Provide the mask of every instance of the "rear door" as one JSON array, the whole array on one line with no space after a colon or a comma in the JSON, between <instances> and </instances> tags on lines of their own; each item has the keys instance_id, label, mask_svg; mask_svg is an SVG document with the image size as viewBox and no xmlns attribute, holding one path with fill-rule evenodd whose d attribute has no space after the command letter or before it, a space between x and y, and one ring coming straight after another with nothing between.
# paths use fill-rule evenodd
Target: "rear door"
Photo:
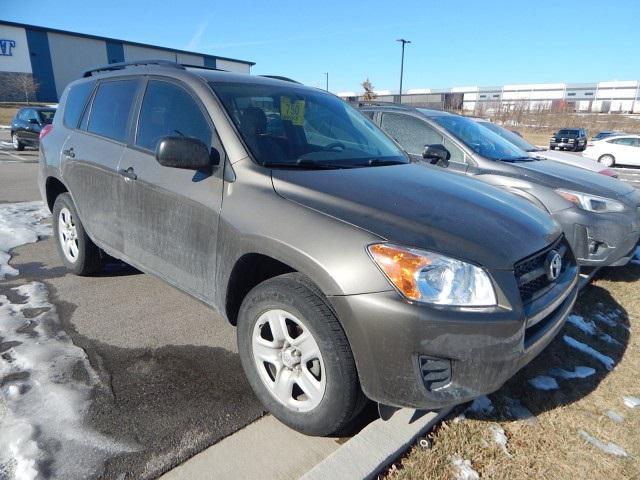
<instances>
[{"instance_id":1,"label":"rear door","mask_svg":"<svg viewBox=\"0 0 640 480\"><path fill-rule=\"evenodd\" d=\"M79 125L71 132L62 150L62 175L72 195L82 221L92 239L99 243L120 253L124 249L120 210L120 201L122 178L118 172L118 166L126 145L131 135L131 122L138 91L142 83L140 79L120 77L99 82L90 105L85 110Z\"/></svg>"},{"instance_id":2,"label":"rear door","mask_svg":"<svg viewBox=\"0 0 640 480\"><path fill-rule=\"evenodd\" d=\"M26 109L25 112L25 121L24 126L23 137L24 141L32 145L37 143L38 141L40 129L40 121L39 117L37 113L34 109Z\"/></svg>"},{"instance_id":3,"label":"rear door","mask_svg":"<svg viewBox=\"0 0 640 480\"><path fill-rule=\"evenodd\" d=\"M448 138L439 132L422 119L402 113L391 113L383 112L380 120L381 128L401 145L410 156L413 161L425 161L422 155L426 145L443 144L451 154L449 162L448 169L460 172L467 172L468 164L465 159L464 151Z\"/></svg>"},{"instance_id":4,"label":"rear door","mask_svg":"<svg viewBox=\"0 0 640 480\"><path fill-rule=\"evenodd\" d=\"M171 283L206 301L213 301L215 292L215 272L218 223L222 200L224 154L208 113L199 99L186 85L169 79L150 77L146 86L138 116L136 136L132 145L126 148L120 167L129 176L123 184L123 215L125 222L125 254L144 269L160 276ZM220 152L221 164L209 172L166 167L159 164L155 157L156 146L162 137L177 135L196 138Z\"/></svg>"}]
</instances>

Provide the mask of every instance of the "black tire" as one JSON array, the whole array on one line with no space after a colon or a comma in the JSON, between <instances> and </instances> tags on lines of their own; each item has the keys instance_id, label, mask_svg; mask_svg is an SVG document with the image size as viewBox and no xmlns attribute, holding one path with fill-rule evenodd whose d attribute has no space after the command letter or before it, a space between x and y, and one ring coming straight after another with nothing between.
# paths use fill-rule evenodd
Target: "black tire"
<instances>
[{"instance_id":1,"label":"black tire","mask_svg":"<svg viewBox=\"0 0 640 480\"><path fill-rule=\"evenodd\" d=\"M12 136L11 134L13 148L18 151L23 151L25 147L24 143L20 142L15 132L12 132Z\"/></svg>"},{"instance_id":2,"label":"black tire","mask_svg":"<svg viewBox=\"0 0 640 480\"><path fill-rule=\"evenodd\" d=\"M305 277L298 273L291 273L269 279L252 289L243 300L238 317L237 327L238 347L243 368L250 384L265 408L283 423L304 434L322 436L337 434L346 429L366 404L360 386L354 359L346 336L339 322L322 293ZM315 340L323 358L326 385L324 394L319 404L310 411L300 412L286 406L273 395L261 378L255 365L252 344L254 327L264 312L274 309L284 310L294 315L304 323Z\"/></svg>"},{"instance_id":3,"label":"black tire","mask_svg":"<svg viewBox=\"0 0 640 480\"><path fill-rule=\"evenodd\" d=\"M555 150L557 148L554 146L550 146L551 151L552 150Z\"/></svg>"},{"instance_id":4,"label":"black tire","mask_svg":"<svg viewBox=\"0 0 640 480\"><path fill-rule=\"evenodd\" d=\"M54 234L59 255L66 268L76 275L88 275L99 271L102 266L100 250L91 240L84 229L72 199L69 193L66 192L59 195L55 201L52 213ZM60 228L60 213L65 208L70 212L72 220L76 233L77 254L74 261L71 261L64 252L61 241Z\"/></svg>"}]
</instances>

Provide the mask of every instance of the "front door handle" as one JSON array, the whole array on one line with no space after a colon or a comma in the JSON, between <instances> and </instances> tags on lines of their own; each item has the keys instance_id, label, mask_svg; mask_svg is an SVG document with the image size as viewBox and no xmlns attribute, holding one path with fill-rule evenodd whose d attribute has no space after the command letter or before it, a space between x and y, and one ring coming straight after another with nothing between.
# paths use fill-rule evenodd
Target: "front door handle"
<instances>
[{"instance_id":1,"label":"front door handle","mask_svg":"<svg viewBox=\"0 0 640 480\"><path fill-rule=\"evenodd\" d=\"M137 179L137 175L135 172L133 167L128 167L130 168L119 170L119 174L127 179L131 180L135 180Z\"/></svg>"},{"instance_id":2,"label":"front door handle","mask_svg":"<svg viewBox=\"0 0 640 480\"><path fill-rule=\"evenodd\" d=\"M70 158L75 158L75 155L73 147L71 147L71 148L63 150L62 152L65 157Z\"/></svg>"}]
</instances>

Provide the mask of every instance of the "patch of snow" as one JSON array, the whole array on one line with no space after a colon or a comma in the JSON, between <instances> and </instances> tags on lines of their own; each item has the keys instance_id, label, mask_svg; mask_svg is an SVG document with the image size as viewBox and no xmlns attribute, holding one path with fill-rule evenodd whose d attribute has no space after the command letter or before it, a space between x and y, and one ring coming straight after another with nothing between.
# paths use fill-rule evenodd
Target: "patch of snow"
<instances>
[{"instance_id":1,"label":"patch of snow","mask_svg":"<svg viewBox=\"0 0 640 480\"><path fill-rule=\"evenodd\" d=\"M564 335L563 338L566 344L591 356L599 361L604 365L607 370L613 370L614 362L612 358L599 352L591 347L567 335Z\"/></svg>"},{"instance_id":2,"label":"patch of snow","mask_svg":"<svg viewBox=\"0 0 640 480\"><path fill-rule=\"evenodd\" d=\"M626 396L622 398L624 403L628 408L634 408L640 406L640 397Z\"/></svg>"},{"instance_id":3,"label":"patch of snow","mask_svg":"<svg viewBox=\"0 0 640 480\"><path fill-rule=\"evenodd\" d=\"M514 419L518 420L522 420L531 425L536 424L538 420L519 400L507 397L505 398L506 404L506 409L509 416Z\"/></svg>"},{"instance_id":4,"label":"patch of snow","mask_svg":"<svg viewBox=\"0 0 640 480\"><path fill-rule=\"evenodd\" d=\"M463 413L462 413L458 415L451 421L455 424L459 423L465 420L466 418L465 414Z\"/></svg>"},{"instance_id":5,"label":"patch of snow","mask_svg":"<svg viewBox=\"0 0 640 480\"><path fill-rule=\"evenodd\" d=\"M472 467L470 460L464 459L457 455L452 456L452 463L456 469L456 480L479 480L480 476Z\"/></svg>"},{"instance_id":6,"label":"patch of snow","mask_svg":"<svg viewBox=\"0 0 640 480\"><path fill-rule=\"evenodd\" d=\"M610 327L615 327L617 326L617 322L613 319L606 315L600 312L597 312L593 315L596 320L601 322Z\"/></svg>"},{"instance_id":7,"label":"patch of snow","mask_svg":"<svg viewBox=\"0 0 640 480\"><path fill-rule=\"evenodd\" d=\"M606 414L613 422L617 423L621 423L623 422L625 417L621 414L613 410L607 410Z\"/></svg>"},{"instance_id":8,"label":"patch of snow","mask_svg":"<svg viewBox=\"0 0 640 480\"><path fill-rule=\"evenodd\" d=\"M600 335L599 334L599 339L606 342L607 343L620 346L623 344L617 340L610 335L605 333L604 333Z\"/></svg>"},{"instance_id":9,"label":"patch of snow","mask_svg":"<svg viewBox=\"0 0 640 480\"><path fill-rule=\"evenodd\" d=\"M595 369L585 366L576 366L573 371L569 371L558 367L555 367L549 370L549 374L559 378L568 379L585 378L590 376L595 373Z\"/></svg>"},{"instance_id":10,"label":"patch of snow","mask_svg":"<svg viewBox=\"0 0 640 480\"><path fill-rule=\"evenodd\" d=\"M595 335L597 328L593 321L585 321L583 317L578 315L572 314L567 318L567 322L568 322L578 328L585 333L589 335Z\"/></svg>"},{"instance_id":11,"label":"patch of snow","mask_svg":"<svg viewBox=\"0 0 640 480\"><path fill-rule=\"evenodd\" d=\"M24 244L37 242L40 237L51 235L52 230L50 224L43 224L42 220L50 217L50 213L44 203L40 201L34 201L0 205L0 281L9 276L17 276L19 271L8 264L11 258L10 250Z\"/></svg>"},{"instance_id":12,"label":"patch of snow","mask_svg":"<svg viewBox=\"0 0 640 480\"><path fill-rule=\"evenodd\" d=\"M466 411L479 415L488 415L492 414L495 410L491 400L487 396L483 396L476 398L469 407Z\"/></svg>"},{"instance_id":13,"label":"patch of snow","mask_svg":"<svg viewBox=\"0 0 640 480\"><path fill-rule=\"evenodd\" d=\"M48 293L44 284L36 281L11 289L24 299L23 303L12 303L5 295L0 295L0 335L4 342L13 342L13 346L5 351L0 359L0 384L4 385L0 392L0 402L6 409L0 420L0 471L10 471L16 479L32 479L44 477L72 479L99 475L106 458L133 449L119 444L83 425L88 408L91 390L99 381L83 350L75 345L61 327L54 305L48 301ZM83 372L82 380L78 379L77 372ZM33 317L34 309L41 312Z\"/></svg>"},{"instance_id":14,"label":"patch of snow","mask_svg":"<svg viewBox=\"0 0 640 480\"><path fill-rule=\"evenodd\" d=\"M535 377L528 380L528 383L533 387L540 390L554 390L559 388L557 381L553 377L542 375Z\"/></svg>"},{"instance_id":15,"label":"patch of snow","mask_svg":"<svg viewBox=\"0 0 640 480\"><path fill-rule=\"evenodd\" d=\"M508 439L503 429L500 425L496 424L492 424L489 428L491 432L494 441L509 458L511 455L507 449L507 445Z\"/></svg>"},{"instance_id":16,"label":"patch of snow","mask_svg":"<svg viewBox=\"0 0 640 480\"><path fill-rule=\"evenodd\" d=\"M584 430L579 430L579 434L589 443L595 446L600 449L606 453L617 456L626 457L627 455L626 451L621 447L611 442L607 442L606 444L600 440L590 435Z\"/></svg>"}]
</instances>

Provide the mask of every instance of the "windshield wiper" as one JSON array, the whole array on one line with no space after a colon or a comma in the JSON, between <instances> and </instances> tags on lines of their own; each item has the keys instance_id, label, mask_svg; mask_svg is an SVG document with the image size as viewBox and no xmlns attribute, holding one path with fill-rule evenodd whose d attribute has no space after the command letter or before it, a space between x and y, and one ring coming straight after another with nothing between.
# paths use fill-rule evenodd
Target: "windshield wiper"
<instances>
[{"instance_id":1,"label":"windshield wiper","mask_svg":"<svg viewBox=\"0 0 640 480\"><path fill-rule=\"evenodd\" d=\"M404 162L396 160L382 159L378 158L375 158L368 160L367 165L372 166L384 166L395 165L404 164L407 162Z\"/></svg>"},{"instance_id":2,"label":"windshield wiper","mask_svg":"<svg viewBox=\"0 0 640 480\"><path fill-rule=\"evenodd\" d=\"M260 165L268 168L275 167L294 168L315 170L313 169L332 169L353 168L357 165L347 165L330 162L323 162L307 159L300 159L295 162L265 162Z\"/></svg>"}]
</instances>

